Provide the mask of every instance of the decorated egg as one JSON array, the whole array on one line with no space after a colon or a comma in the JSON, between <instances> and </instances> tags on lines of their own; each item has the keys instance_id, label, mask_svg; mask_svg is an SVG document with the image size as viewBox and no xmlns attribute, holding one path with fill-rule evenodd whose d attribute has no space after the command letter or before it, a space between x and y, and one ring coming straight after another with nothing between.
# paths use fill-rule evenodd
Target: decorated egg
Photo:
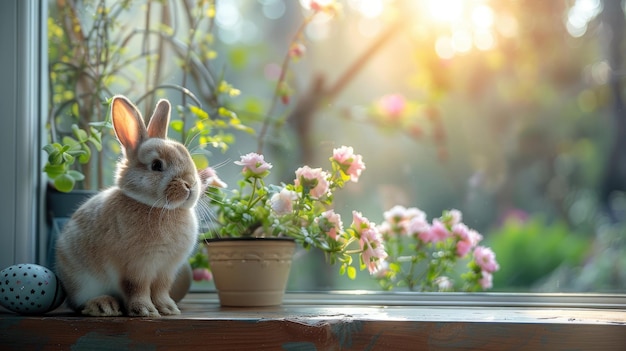
<instances>
[{"instance_id":1,"label":"decorated egg","mask_svg":"<svg viewBox=\"0 0 626 351\"><path fill-rule=\"evenodd\" d=\"M60 282L53 271L40 265L32 264L21 264L11 266L0 271L0 305L14 312L22 314L39 314L47 312L57 308L65 300L65 295Z\"/></svg>"}]
</instances>

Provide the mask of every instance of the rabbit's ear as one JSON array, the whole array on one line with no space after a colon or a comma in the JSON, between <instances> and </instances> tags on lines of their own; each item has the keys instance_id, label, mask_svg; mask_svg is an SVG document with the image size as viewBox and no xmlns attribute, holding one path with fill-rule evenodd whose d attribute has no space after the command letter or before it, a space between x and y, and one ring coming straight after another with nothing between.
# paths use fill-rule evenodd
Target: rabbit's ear
<instances>
[{"instance_id":1,"label":"rabbit's ear","mask_svg":"<svg viewBox=\"0 0 626 351\"><path fill-rule=\"evenodd\" d=\"M150 120L147 128L149 137L166 138L169 124L170 117L171 107L170 103L164 99L160 99L157 104L153 114Z\"/></svg>"},{"instance_id":2,"label":"rabbit's ear","mask_svg":"<svg viewBox=\"0 0 626 351\"><path fill-rule=\"evenodd\" d=\"M127 149L135 151L139 144L148 137L147 131L141 115L139 111L128 99L119 95L114 97L111 106L111 113L113 126L117 137L121 144Z\"/></svg>"}]
</instances>

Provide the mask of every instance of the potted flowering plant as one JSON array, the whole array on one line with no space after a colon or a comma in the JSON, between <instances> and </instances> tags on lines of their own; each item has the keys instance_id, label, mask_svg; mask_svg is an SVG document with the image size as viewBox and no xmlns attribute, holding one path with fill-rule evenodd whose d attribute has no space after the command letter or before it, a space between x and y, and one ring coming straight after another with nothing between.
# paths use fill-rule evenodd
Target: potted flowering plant
<instances>
[{"instance_id":1,"label":"potted flowering plant","mask_svg":"<svg viewBox=\"0 0 626 351\"><path fill-rule=\"evenodd\" d=\"M374 273L386 255L380 234L375 225L357 211L353 211L353 223L345 229L341 217L332 207L335 192L349 182L357 182L365 166L361 156L354 153L351 147L343 146L333 150L330 171L304 166L295 170L295 179L291 184L268 185L265 181L272 167L261 154L251 153L243 156L235 164L242 166L243 179L238 182L238 189L227 192L225 183L220 180L213 170L209 170L211 185L207 191L214 214L214 226L205 234L207 254L202 250L191 259L196 279L206 276L209 265L214 276L221 303L225 305L273 305L281 303L292 256L296 243L306 249L315 248L324 251L330 264L340 264L340 273L354 279L357 273L353 256L358 256L359 267ZM241 285L256 279L257 291L245 294ZM242 242L249 245L245 253L234 253L233 248ZM254 297L260 300L240 302L234 299L243 295L247 298ZM225 285L224 278L233 278L237 280L232 288ZM234 272L234 263L241 263L245 265L240 272ZM269 279L283 276L283 281L275 283ZM279 267L279 273L269 271L268 267ZM260 247L277 244L278 248ZM220 251L220 246L227 246L227 251ZM222 272L226 277L217 277ZM268 273L267 277L262 277L262 273ZM258 264L264 258L266 262Z\"/></svg>"}]
</instances>

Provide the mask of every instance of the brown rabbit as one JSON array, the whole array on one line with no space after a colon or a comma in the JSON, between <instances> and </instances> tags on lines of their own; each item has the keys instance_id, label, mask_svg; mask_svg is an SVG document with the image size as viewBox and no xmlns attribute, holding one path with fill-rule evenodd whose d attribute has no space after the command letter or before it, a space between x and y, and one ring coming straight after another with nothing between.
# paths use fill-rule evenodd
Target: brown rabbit
<instances>
[{"instance_id":1,"label":"brown rabbit","mask_svg":"<svg viewBox=\"0 0 626 351\"><path fill-rule=\"evenodd\" d=\"M92 197L77 210L65 227L56 244L57 272L67 293L69 306L87 315L100 316L117 316L125 313L130 316L152 316L180 314L180 310L168 294L178 269L192 251L196 241L198 229L195 207L204 186L189 153L182 144L166 139L171 107L167 100L159 100L147 128L138 109L124 96L115 96L111 104L111 113L114 130L124 150L124 157L119 162L116 177L116 185Z\"/></svg>"}]
</instances>

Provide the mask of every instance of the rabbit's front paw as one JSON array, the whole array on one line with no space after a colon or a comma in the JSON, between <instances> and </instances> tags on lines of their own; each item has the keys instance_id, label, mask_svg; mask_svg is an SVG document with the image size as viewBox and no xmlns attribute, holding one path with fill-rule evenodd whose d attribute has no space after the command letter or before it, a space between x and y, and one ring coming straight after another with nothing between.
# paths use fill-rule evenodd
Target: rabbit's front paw
<instances>
[{"instance_id":1,"label":"rabbit's front paw","mask_svg":"<svg viewBox=\"0 0 626 351\"><path fill-rule=\"evenodd\" d=\"M160 301L155 301L155 305L158 310L161 314L162 315L179 315L181 312L174 301L168 296L167 297L160 299L158 300Z\"/></svg>"},{"instance_id":2,"label":"rabbit's front paw","mask_svg":"<svg viewBox=\"0 0 626 351\"><path fill-rule=\"evenodd\" d=\"M127 307L128 313L129 316L140 317L158 317L160 316L159 312L152 303L148 301L148 302L140 300L136 300L129 303Z\"/></svg>"},{"instance_id":3,"label":"rabbit's front paw","mask_svg":"<svg viewBox=\"0 0 626 351\"><path fill-rule=\"evenodd\" d=\"M85 315L94 316L120 316L123 314L118 300L111 296L104 295L92 299L87 302L81 313Z\"/></svg>"}]
</instances>

